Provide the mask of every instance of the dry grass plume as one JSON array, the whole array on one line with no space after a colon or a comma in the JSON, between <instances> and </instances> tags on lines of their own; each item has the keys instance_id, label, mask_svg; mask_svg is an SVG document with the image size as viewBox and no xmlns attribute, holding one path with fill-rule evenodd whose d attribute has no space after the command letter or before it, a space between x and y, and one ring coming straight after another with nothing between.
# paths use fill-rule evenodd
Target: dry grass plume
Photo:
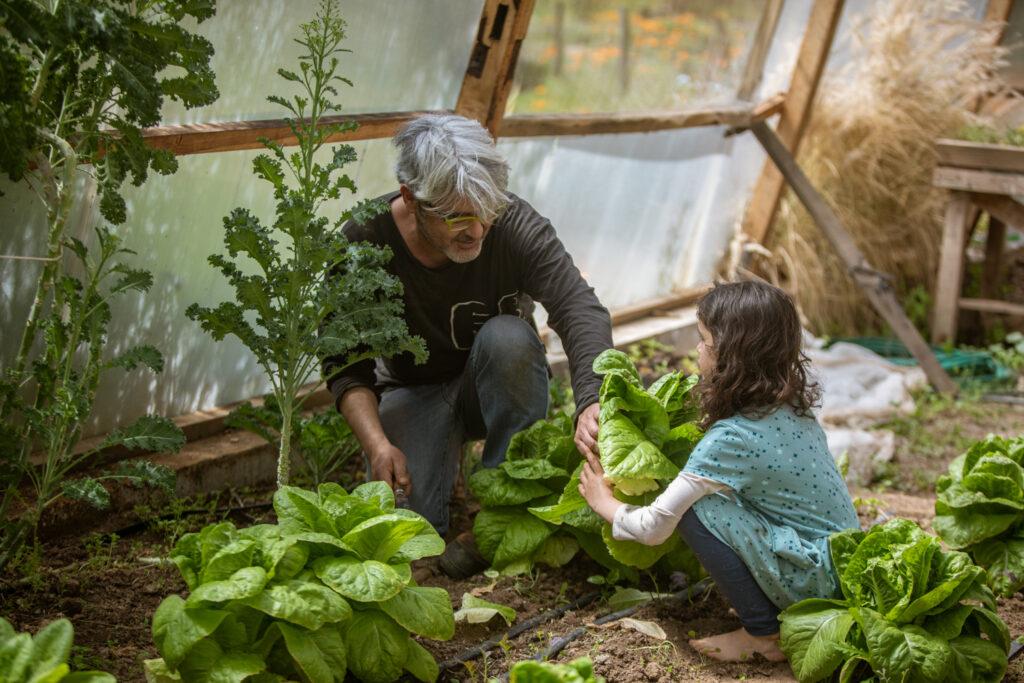
<instances>
[{"instance_id":1,"label":"dry grass plume","mask_svg":"<svg viewBox=\"0 0 1024 683\"><path fill-rule=\"evenodd\" d=\"M970 18L966 4L957 0L890 0L876 3L870 14L861 18L840 48L848 50L849 59L842 67L829 70L823 80L810 124L798 155L799 162L874 268L893 276L900 299L912 292L933 294L946 193L932 187L936 138L953 137L965 126L981 124L973 112L975 102L1001 88L994 74L1002 62L1006 49L994 45L999 27ZM864 334L881 329L881 322L794 195L786 191L769 242L768 270L797 299L810 329L819 334Z\"/></svg>"}]
</instances>

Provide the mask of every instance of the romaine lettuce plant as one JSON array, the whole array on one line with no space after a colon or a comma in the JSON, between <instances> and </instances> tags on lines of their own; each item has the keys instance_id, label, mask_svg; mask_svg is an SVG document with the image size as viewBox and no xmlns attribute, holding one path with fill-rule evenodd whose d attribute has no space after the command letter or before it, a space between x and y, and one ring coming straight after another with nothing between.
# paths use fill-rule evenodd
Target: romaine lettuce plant
<instances>
[{"instance_id":1,"label":"romaine lettuce plant","mask_svg":"<svg viewBox=\"0 0 1024 683\"><path fill-rule=\"evenodd\" d=\"M594 360L594 371L605 376L601 386L598 446L605 475L614 485L615 496L626 503L648 505L680 471L702 433L695 423L699 410L691 391L697 380L695 376L685 377L680 371L664 375L646 389L632 361L622 352L609 348ZM699 573L699 565L677 535L673 534L665 543L651 547L632 541L618 541L611 536L611 526L592 511L578 491L579 475L583 465L580 461L556 502L551 505L535 505L529 509L536 516L551 523L568 525L588 555L610 568L631 567L647 569L664 558L668 569L686 571L692 575Z\"/></svg>"},{"instance_id":2,"label":"romaine lettuce plant","mask_svg":"<svg viewBox=\"0 0 1024 683\"><path fill-rule=\"evenodd\" d=\"M108 673L93 671L71 673L68 662L73 640L73 627L68 619L58 619L39 630L35 637L27 633L17 633L6 619L0 618L0 681L7 683L56 683L61 680L70 683L113 683L116 679Z\"/></svg>"},{"instance_id":3,"label":"romaine lettuce plant","mask_svg":"<svg viewBox=\"0 0 1024 683\"><path fill-rule=\"evenodd\" d=\"M798 679L804 683L826 679L836 673L841 681L865 680L872 674L882 681L927 681L931 682L1000 681L1005 671L1010 638L1006 625L996 616L996 598L985 582L984 571L972 563L967 554L956 551L944 552L938 539L905 519L896 518L867 532L848 530L831 536L831 553L843 595L842 599L811 599L797 603L781 613L780 645Z\"/></svg>"},{"instance_id":4,"label":"romaine lettuce plant","mask_svg":"<svg viewBox=\"0 0 1024 683\"><path fill-rule=\"evenodd\" d=\"M530 514L529 505L548 505L555 501L583 459L573 440L572 419L564 413L557 413L551 422L540 420L529 428L513 435L504 461L496 468L479 470L471 475L468 482L469 488L480 503L481 510L474 519L474 533L480 553L497 569L511 575L525 573L537 561L557 567L567 563L580 547L572 534L560 531L558 526Z\"/></svg>"},{"instance_id":5,"label":"romaine lettuce plant","mask_svg":"<svg viewBox=\"0 0 1024 683\"><path fill-rule=\"evenodd\" d=\"M146 662L150 680L242 680L259 674L261 680L344 681L347 671L366 682L397 681L404 669L422 681L435 681L439 670L433 657L411 637L412 633L435 639L449 639L455 631L450 597L444 589L418 586L411 577L411 561L443 552L444 542L425 519L411 511L395 508L393 492L383 481L360 485L350 494L336 484L323 484L316 493L292 487L280 487L273 499L279 522L237 530L229 521L183 536L171 554L190 590L187 600L172 594L158 606L151 627L160 659Z\"/></svg>"},{"instance_id":6,"label":"romaine lettuce plant","mask_svg":"<svg viewBox=\"0 0 1024 683\"><path fill-rule=\"evenodd\" d=\"M936 516L932 527L951 548L964 550L981 566L987 570L989 584L996 594L1009 597L1024 587L1024 455L1024 437L1009 439L990 435L956 458L949 466L947 475L939 477L937 484Z\"/></svg>"},{"instance_id":7,"label":"romaine lettuce plant","mask_svg":"<svg viewBox=\"0 0 1024 683\"><path fill-rule=\"evenodd\" d=\"M509 672L509 683L604 683L605 679L594 674L592 660L588 657L582 657L563 664L550 662L525 661L515 664Z\"/></svg>"}]
</instances>

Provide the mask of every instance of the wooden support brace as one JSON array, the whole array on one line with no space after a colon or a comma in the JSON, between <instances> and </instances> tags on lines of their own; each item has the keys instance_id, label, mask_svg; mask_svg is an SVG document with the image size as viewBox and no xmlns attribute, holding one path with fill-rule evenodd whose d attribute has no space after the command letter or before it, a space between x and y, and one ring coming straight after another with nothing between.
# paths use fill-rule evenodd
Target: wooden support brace
<instances>
[{"instance_id":1,"label":"wooden support brace","mask_svg":"<svg viewBox=\"0 0 1024 683\"><path fill-rule=\"evenodd\" d=\"M921 367L934 388L941 392L956 393L956 387L926 342L905 314L885 276L871 268L864 256L821 195L816 191L786 147L764 121L757 121L750 128L802 203L816 224L822 231L874 308L891 327Z\"/></svg>"}]
</instances>

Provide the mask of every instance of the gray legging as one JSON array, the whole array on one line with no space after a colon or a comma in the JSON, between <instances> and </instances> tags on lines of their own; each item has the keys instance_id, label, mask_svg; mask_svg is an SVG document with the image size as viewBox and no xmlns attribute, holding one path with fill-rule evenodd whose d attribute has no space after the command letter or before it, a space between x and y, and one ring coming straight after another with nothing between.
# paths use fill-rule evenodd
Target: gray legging
<instances>
[{"instance_id":1,"label":"gray legging","mask_svg":"<svg viewBox=\"0 0 1024 683\"><path fill-rule=\"evenodd\" d=\"M780 628L777 618L780 610L764 593L743 561L735 551L712 534L705 526L691 507L682 517L677 528L683 539L693 551L698 560L714 581L738 615L743 626L751 635L762 636L778 633Z\"/></svg>"},{"instance_id":2,"label":"gray legging","mask_svg":"<svg viewBox=\"0 0 1024 683\"><path fill-rule=\"evenodd\" d=\"M379 411L383 428L390 441L405 454L412 485L409 500L411 509L421 514L444 536L449 524L448 507L458 472L461 447L467 441L485 438L482 458L484 467L494 468L503 461L512 435L546 416L548 396L548 369L544 347L534 329L524 320L516 316L500 315L488 320L476 334L463 374L444 384L419 385L389 388L382 394Z\"/></svg>"}]
</instances>

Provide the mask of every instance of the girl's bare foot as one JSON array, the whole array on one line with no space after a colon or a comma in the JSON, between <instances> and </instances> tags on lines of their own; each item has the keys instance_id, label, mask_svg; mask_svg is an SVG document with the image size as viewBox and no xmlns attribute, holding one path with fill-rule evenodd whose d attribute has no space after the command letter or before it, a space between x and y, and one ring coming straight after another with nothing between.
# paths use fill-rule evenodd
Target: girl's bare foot
<instances>
[{"instance_id":1,"label":"girl's bare foot","mask_svg":"<svg viewBox=\"0 0 1024 683\"><path fill-rule=\"evenodd\" d=\"M689 645L698 652L716 660L734 662L749 660L755 653L772 662L783 662L786 658L779 646L779 635L755 636L748 633L743 627L735 631L702 639L689 641Z\"/></svg>"}]
</instances>

